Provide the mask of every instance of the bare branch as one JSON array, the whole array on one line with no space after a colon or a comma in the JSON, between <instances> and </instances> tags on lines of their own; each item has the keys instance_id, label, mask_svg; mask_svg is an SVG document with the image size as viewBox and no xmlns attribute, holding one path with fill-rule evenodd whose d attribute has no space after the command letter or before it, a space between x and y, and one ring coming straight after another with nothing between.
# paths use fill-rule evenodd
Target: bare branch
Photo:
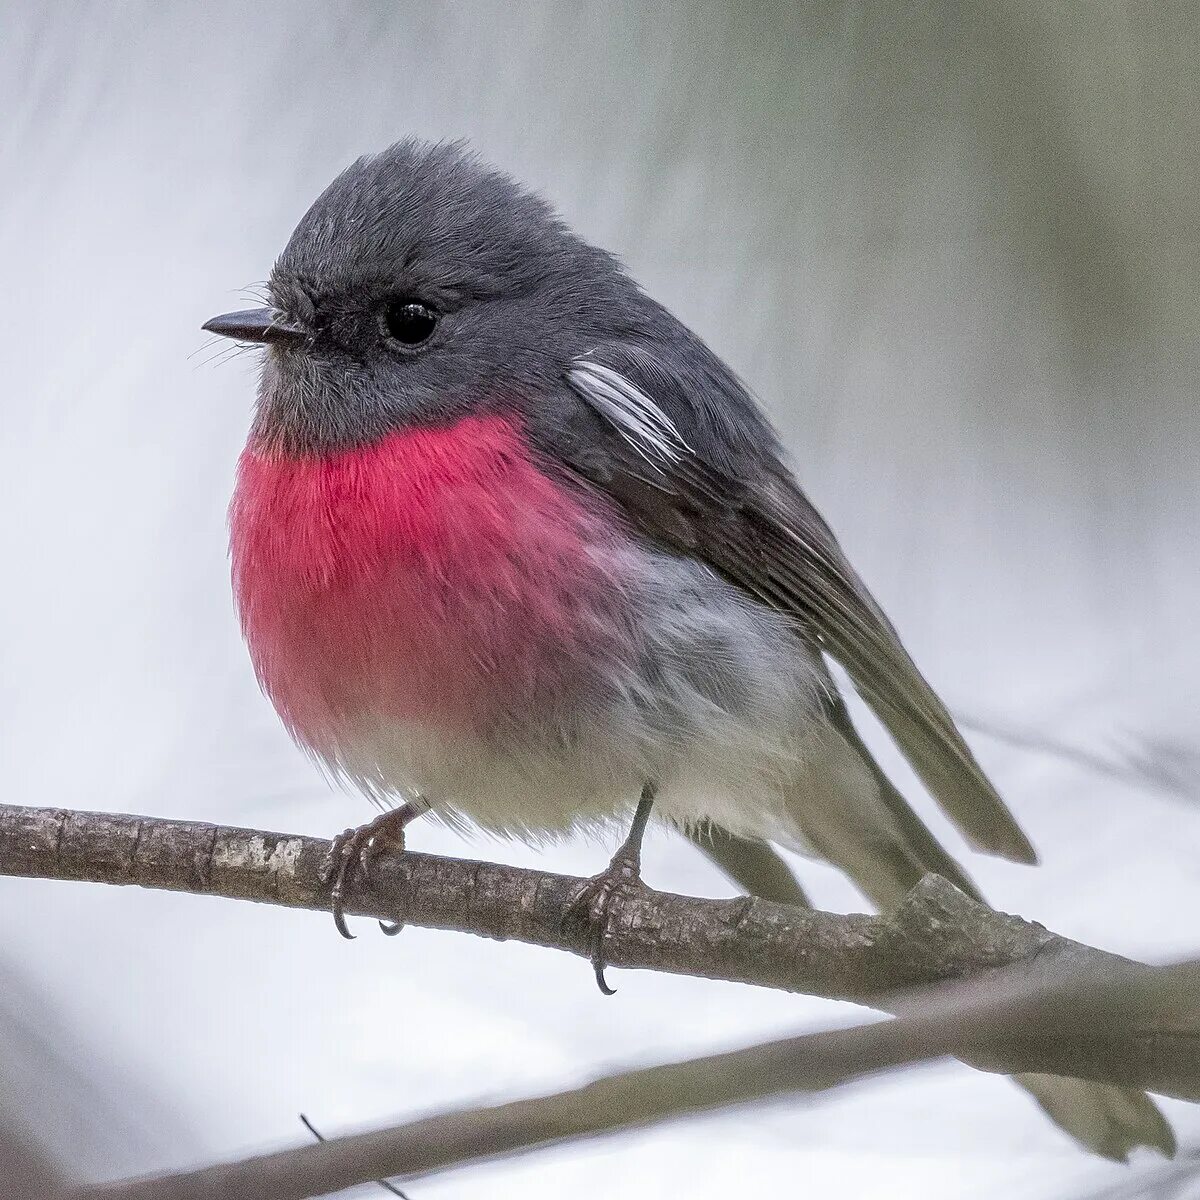
<instances>
[{"instance_id":1,"label":"bare branch","mask_svg":"<svg viewBox=\"0 0 1200 1200\"><path fill-rule=\"evenodd\" d=\"M1064 939L1022 919L993 912L931 875L887 916L843 915L806 910L752 898L706 900L643 889L616 899L606 951L611 965L716 978L893 1008L898 992L1012 966L1034 983L1052 981L1083 966L1105 971L1148 970L1119 957ZM329 842L260 831L129 816L0 805L0 874L126 884L324 910L329 899L317 875ZM581 879L505 866L410 853L379 862L371 889L354 888L346 910L354 914L529 943L589 956L588 934L571 905ZM1194 1011L1170 1027L1112 1034L1084 1026L1068 1038L1025 1037L970 1054L971 1065L1004 1073L1044 1072L1125 1085L1187 1099L1200 1100L1200 1019Z\"/></svg>"},{"instance_id":2,"label":"bare branch","mask_svg":"<svg viewBox=\"0 0 1200 1200\"><path fill-rule=\"evenodd\" d=\"M1082 1025L1115 1032L1150 1022L1195 1003L1200 961L1152 970L1118 963L1074 967L1047 981L1009 968L986 979L944 984L897 1005L902 1014L894 1020L784 1039L737 1051L609 1075L580 1088L510 1103L447 1112L388 1129L336 1139L170 1177L120 1183L83 1192L77 1200L293 1200L336 1192L358 1183L388 1177L409 1178L567 1142L642 1127L668 1119L787 1094L824 1091L885 1070L978 1047L1019 1042L1027 1029L1039 1029L1039 1039L1069 1036Z\"/></svg>"}]
</instances>

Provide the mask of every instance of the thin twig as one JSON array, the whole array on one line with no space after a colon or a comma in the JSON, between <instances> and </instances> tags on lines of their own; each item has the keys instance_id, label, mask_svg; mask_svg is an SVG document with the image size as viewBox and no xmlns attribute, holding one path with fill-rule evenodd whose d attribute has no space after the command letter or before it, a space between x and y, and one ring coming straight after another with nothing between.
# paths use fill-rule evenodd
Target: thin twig
<instances>
[{"instance_id":1,"label":"thin twig","mask_svg":"<svg viewBox=\"0 0 1200 1200\"><path fill-rule=\"evenodd\" d=\"M299 1113L299 1119L305 1127L318 1143L325 1143L328 1139L318 1130L304 1113ZM400 1198L400 1200L409 1200L406 1194L389 1181L385 1179L372 1180L390 1194Z\"/></svg>"}]
</instances>

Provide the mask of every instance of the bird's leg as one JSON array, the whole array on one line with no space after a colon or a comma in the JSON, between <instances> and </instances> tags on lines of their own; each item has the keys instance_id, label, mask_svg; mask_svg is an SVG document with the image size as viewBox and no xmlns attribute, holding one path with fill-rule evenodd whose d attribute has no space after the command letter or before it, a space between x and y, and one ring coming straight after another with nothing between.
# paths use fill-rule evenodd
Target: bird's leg
<instances>
[{"instance_id":1,"label":"bird's leg","mask_svg":"<svg viewBox=\"0 0 1200 1200\"><path fill-rule=\"evenodd\" d=\"M408 823L423 811L421 807L406 802L397 808L386 812L367 824L346 830L333 839L330 851L318 876L323 884L331 884L330 905L336 928L344 938L354 939L345 922L344 905L347 888L356 870L361 870L364 882L371 883L371 866L384 852L401 853L405 850L404 830ZM402 922L390 923L380 921L380 928L388 936L396 935L402 927Z\"/></svg>"},{"instance_id":2,"label":"bird's leg","mask_svg":"<svg viewBox=\"0 0 1200 1200\"><path fill-rule=\"evenodd\" d=\"M643 789L628 835L606 869L589 880L580 890L572 902L571 908L584 908L591 936L591 960L598 988L605 995L612 995L616 990L609 987L605 979L604 941L606 936L612 899L618 891L640 885L641 851L643 838L653 806L655 787L648 783Z\"/></svg>"}]
</instances>

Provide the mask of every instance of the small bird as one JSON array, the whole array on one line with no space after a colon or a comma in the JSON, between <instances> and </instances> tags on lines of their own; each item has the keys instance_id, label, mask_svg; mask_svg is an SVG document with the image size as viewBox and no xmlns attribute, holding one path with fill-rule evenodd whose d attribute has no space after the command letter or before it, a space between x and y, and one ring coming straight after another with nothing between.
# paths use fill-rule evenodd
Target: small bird
<instances>
[{"instance_id":1,"label":"small bird","mask_svg":"<svg viewBox=\"0 0 1200 1200\"><path fill-rule=\"evenodd\" d=\"M602 990L604 929L613 892L638 885L642 836L650 817L743 846L772 842L805 850L839 867L883 910L932 870L978 898L976 888L881 770L853 726L826 660L839 662L934 798L975 849L1030 864L1035 851L786 465L776 434L737 377L702 341L634 282L613 256L576 236L546 203L460 145L405 140L344 170L307 211L270 274L268 307L214 317L205 330L264 346L257 407L231 506L232 573L239 616L259 680L291 734L335 775L353 783L385 810L378 819L337 839L327 868L338 929L348 881L383 851L404 849L404 827L421 812L531 842L629 820L629 837L579 898L593 932L593 960ZM1164 1146L1171 1132L1146 1096L1090 1083L1030 1075L1022 1080L1049 1113L1087 1145L1116 1158L1142 1142Z\"/></svg>"}]
</instances>

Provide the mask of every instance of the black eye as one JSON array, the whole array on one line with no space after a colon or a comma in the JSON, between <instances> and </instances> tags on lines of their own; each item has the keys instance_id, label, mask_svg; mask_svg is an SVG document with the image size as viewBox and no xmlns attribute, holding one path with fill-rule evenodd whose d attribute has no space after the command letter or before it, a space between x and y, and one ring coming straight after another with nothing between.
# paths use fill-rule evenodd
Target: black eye
<instances>
[{"instance_id":1,"label":"black eye","mask_svg":"<svg viewBox=\"0 0 1200 1200\"><path fill-rule=\"evenodd\" d=\"M437 321L437 314L427 306L419 302L407 299L400 299L388 302L383 312L383 325L387 336L406 346L415 346L427 340L433 332Z\"/></svg>"}]
</instances>

